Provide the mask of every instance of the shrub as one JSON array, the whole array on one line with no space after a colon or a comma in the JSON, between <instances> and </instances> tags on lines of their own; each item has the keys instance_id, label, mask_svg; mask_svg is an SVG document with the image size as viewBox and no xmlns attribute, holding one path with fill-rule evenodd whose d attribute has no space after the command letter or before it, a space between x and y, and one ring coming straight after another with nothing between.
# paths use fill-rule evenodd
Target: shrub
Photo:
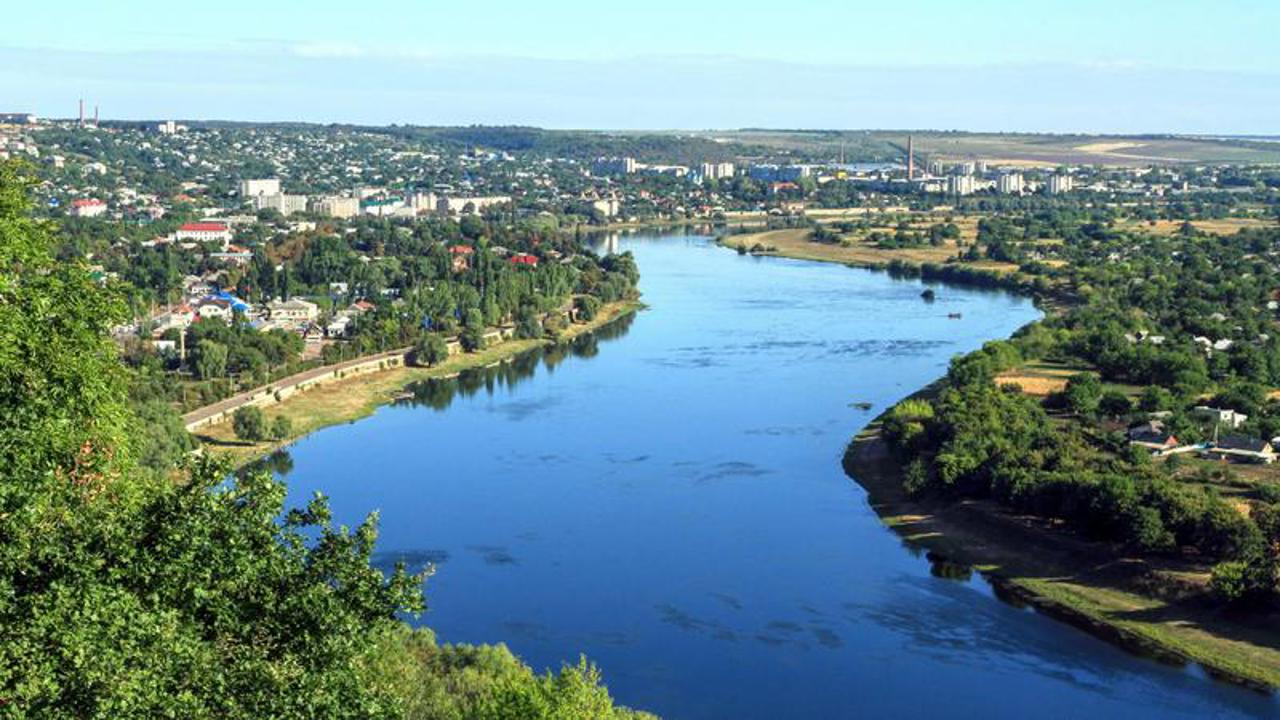
<instances>
[{"instance_id":1,"label":"shrub","mask_svg":"<svg viewBox=\"0 0 1280 720\"><path fill-rule=\"evenodd\" d=\"M236 410L233 415L233 431L239 439L255 442L265 439L267 431L267 427L265 417L261 409L255 406L246 406Z\"/></svg>"},{"instance_id":2,"label":"shrub","mask_svg":"<svg viewBox=\"0 0 1280 720\"><path fill-rule=\"evenodd\" d=\"M574 305L579 319L585 322L588 322L594 319L598 313L601 306L600 300L592 296L579 296L574 299Z\"/></svg>"},{"instance_id":3,"label":"shrub","mask_svg":"<svg viewBox=\"0 0 1280 720\"><path fill-rule=\"evenodd\" d=\"M290 418L284 415L279 415L274 420L271 426L271 435L274 440L281 441L288 439L292 434L292 424Z\"/></svg>"},{"instance_id":4,"label":"shrub","mask_svg":"<svg viewBox=\"0 0 1280 720\"><path fill-rule=\"evenodd\" d=\"M1214 594L1223 602L1239 605L1261 605L1274 601L1277 582L1276 558L1269 552L1257 551L1249 553L1240 559L1220 563L1213 568L1210 586Z\"/></svg>"},{"instance_id":5,"label":"shrub","mask_svg":"<svg viewBox=\"0 0 1280 720\"><path fill-rule=\"evenodd\" d=\"M520 308L517 312L516 320L515 337L522 339L531 339L543 337L543 326L534 307L527 305Z\"/></svg>"},{"instance_id":6,"label":"shrub","mask_svg":"<svg viewBox=\"0 0 1280 720\"><path fill-rule=\"evenodd\" d=\"M449 354L447 342L439 334L429 333L420 338L411 351L411 358L414 365L429 366L434 366L446 360Z\"/></svg>"}]
</instances>

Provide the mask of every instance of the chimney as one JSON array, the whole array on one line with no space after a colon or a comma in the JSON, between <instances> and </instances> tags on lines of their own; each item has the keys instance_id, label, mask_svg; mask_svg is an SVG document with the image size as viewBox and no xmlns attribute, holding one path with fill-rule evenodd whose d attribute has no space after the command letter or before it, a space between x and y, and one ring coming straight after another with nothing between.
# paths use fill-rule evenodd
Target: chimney
<instances>
[{"instance_id":1,"label":"chimney","mask_svg":"<svg viewBox=\"0 0 1280 720\"><path fill-rule=\"evenodd\" d=\"M95 103L94 110L94 127L97 128L99 123L99 110L97 105Z\"/></svg>"},{"instance_id":2,"label":"chimney","mask_svg":"<svg viewBox=\"0 0 1280 720\"><path fill-rule=\"evenodd\" d=\"M914 179L914 164L913 141L913 137L909 134L907 145L907 175L909 181Z\"/></svg>"},{"instance_id":3,"label":"chimney","mask_svg":"<svg viewBox=\"0 0 1280 720\"><path fill-rule=\"evenodd\" d=\"M84 101L82 97L79 101L79 125L83 126L85 122Z\"/></svg>"}]
</instances>

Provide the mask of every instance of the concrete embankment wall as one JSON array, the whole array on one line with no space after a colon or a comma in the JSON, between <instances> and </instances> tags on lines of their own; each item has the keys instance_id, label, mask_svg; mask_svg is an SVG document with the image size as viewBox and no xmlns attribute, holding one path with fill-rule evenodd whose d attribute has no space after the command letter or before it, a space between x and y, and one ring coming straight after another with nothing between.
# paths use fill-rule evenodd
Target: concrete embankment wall
<instances>
[{"instance_id":1,"label":"concrete embankment wall","mask_svg":"<svg viewBox=\"0 0 1280 720\"><path fill-rule=\"evenodd\" d=\"M304 372L238 395L184 415L184 426L189 433L230 420L236 410L250 406L264 407L281 402L296 394L319 386L341 381L355 376L402 367L407 365L409 350L405 348L361 359L349 361ZM514 328L501 328L487 331L484 337L488 344L511 338L514 334ZM461 353L462 349L458 339L448 341L450 355Z\"/></svg>"}]
</instances>

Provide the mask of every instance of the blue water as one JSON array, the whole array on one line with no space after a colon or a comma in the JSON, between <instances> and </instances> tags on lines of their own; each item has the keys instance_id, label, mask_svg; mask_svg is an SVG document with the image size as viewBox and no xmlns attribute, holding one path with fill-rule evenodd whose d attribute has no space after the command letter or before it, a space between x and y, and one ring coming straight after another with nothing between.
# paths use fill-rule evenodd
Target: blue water
<instances>
[{"instance_id":1,"label":"blue water","mask_svg":"<svg viewBox=\"0 0 1280 720\"><path fill-rule=\"evenodd\" d=\"M555 667L584 653L602 666L612 693L623 703L675 718L1022 717L1250 717L1280 714L1273 699L1209 680L1201 673L1141 659L1041 615L1001 602L981 579L942 579L879 523L861 488L840 469L845 442L877 412L943 373L950 358L1008 334L1038 316L1030 302L1005 294L938 286L934 304L920 300L921 284L835 265L739 256L698 237L638 237L621 241L638 258L647 310L606 338L467 378L461 387L439 383L419 389L424 402L385 408L370 418L317 433L292 447L291 500L300 504L316 489L330 494L337 519L355 525L369 510L381 511L380 559L438 563L427 589L430 608L422 619L446 642L504 642L537 668Z\"/></svg>"}]
</instances>

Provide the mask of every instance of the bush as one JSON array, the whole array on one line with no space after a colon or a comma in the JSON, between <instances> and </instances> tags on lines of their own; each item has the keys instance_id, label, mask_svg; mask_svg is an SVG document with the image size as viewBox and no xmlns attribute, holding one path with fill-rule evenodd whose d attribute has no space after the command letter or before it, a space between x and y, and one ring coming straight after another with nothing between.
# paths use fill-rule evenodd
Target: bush
<instances>
[{"instance_id":1,"label":"bush","mask_svg":"<svg viewBox=\"0 0 1280 720\"><path fill-rule=\"evenodd\" d=\"M1138 548L1146 552L1162 553L1172 551L1177 547L1174 535L1165 526L1159 512L1155 508L1143 506L1136 509L1130 518L1130 539Z\"/></svg>"},{"instance_id":2,"label":"bush","mask_svg":"<svg viewBox=\"0 0 1280 720\"><path fill-rule=\"evenodd\" d=\"M1069 378L1063 393L1066 404L1071 411L1081 415L1090 416L1098 410L1103 395L1100 381L1096 376L1090 373L1080 373Z\"/></svg>"},{"instance_id":3,"label":"bush","mask_svg":"<svg viewBox=\"0 0 1280 720\"><path fill-rule=\"evenodd\" d=\"M600 300L592 296L579 296L574 299L574 306L577 312L578 319L584 322L588 322L594 320L599 311L601 304Z\"/></svg>"},{"instance_id":4,"label":"bush","mask_svg":"<svg viewBox=\"0 0 1280 720\"><path fill-rule=\"evenodd\" d=\"M246 406L236 410L233 415L233 431L239 439L255 442L265 439L267 434L267 427L265 417L261 409L255 406Z\"/></svg>"},{"instance_id":5,"label":"bush","mask_svg":"<svg viewBox=\"0 0 1280 720\"><path fill-rule=\"evenodd\" d=\"M411 360L415 365L426 366L434 366L446 360L449 354L448 345L444 338L435 333L429 333L420 338L411 351Z\"/></svg>"},{"instance_id":6,"label":"bush","mask_svg":"<svg viewBox=\"0 0 1280 720\"><path fill-rule=\"evenodd\" d=\"M274 420L271 426L271 435L274 440L281 441L288 439L292 434L293 429L290 418L284 415L279 415Z\"/></svg>"},{"instance_id":7,"label":"bush","mask_svg":"<svg viewBox=\"0 0 1280 720\"><path fill-rule=\"evenodd\" d=\"M534 307L527 305L522 307L517 311L516 318L515 336L520 339L533 339L542 337L543 333L543 326Z\"/></svg>"},{"instance_id":8,"label":"bush","mask_svg":"<svg viewBox=\"0 0 1280 720\"><path fill-rule=\"evenodd\" d=\"M566 323L563 317L558 313L551 313L543 323L544 336L549 339L556 341L560 339L561 334L566 327Z\"/></svg>"},{"instance_id":9,"label":"bush","mask_svg":"<svg viewBox=\"0 0 1280 720\"><path fill-rule=\"evenodd\" d=\"M385 635L378 649L370 655L363 672L376 686L389 688L394 696L405 699L401 717L407 720L433 720L447 718L473 718L477 720L588 718L595 720L642 720L653 716L614 705L596 667L582 658L576 665L564 665L558 673L536 674L502 645L490 646L438 645L430 631L402 628Z\"/></svg>"},{"instance_id":10,"label":"bush","mask_svg":"<svg viewBox=\"0 0 1280 720\"><path fill-rule=\"evenodd\" d=\"M923 494L928 490L930 482L928 467L922 458L916 458L908 464L904 472L903 489L910 495L914 497Z\"/></svg>"},{"instance_id":11,"label":"bush","mask_svg":"<svg viewBox=\"0 0 1280 720\"><path fill-rule=\"evenodd\" d=\"M1119 417L1128 414L1132 409L1132 404L1128 397L1118 391L1112 390L1108 390L1103 394L1099 403L1099 408L1103 414L1112 417Z\"/></svg>"},{"instance_id":12,"label":"bush","mask_svg":"<svg viewBox=\"0 0 1280 720\"><path fill-rule=\"evenodd\" d=\"M1231 604L1256 606L1270 603L1274 600L1277 582L1276 558L1269 552L1258 551L1249 553L1241 559L1219 563L1212 569L1210 588L1221 601Z\"/></svg>"}]
</instances>

